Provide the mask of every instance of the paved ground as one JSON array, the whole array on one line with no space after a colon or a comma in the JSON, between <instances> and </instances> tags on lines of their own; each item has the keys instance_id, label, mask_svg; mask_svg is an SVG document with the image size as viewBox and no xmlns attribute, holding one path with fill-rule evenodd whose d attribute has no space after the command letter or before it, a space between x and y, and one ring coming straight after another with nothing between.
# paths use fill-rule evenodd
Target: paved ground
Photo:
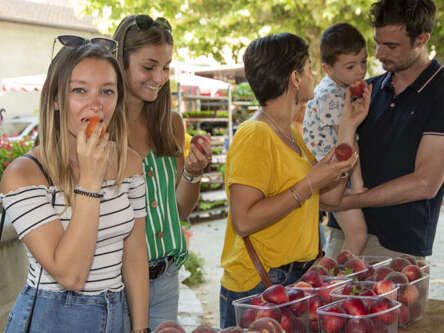
<instances>
[{"instance_id":1,"label":"paved ground","mask_svg":"<svg viewBox=\"0 0 444 333\"><path fill-rule=\"evenodd\" d=\"M222 274L222 269L220 266L220 258L224 238L226 219L208 222L194 223L191 229L194 234L191 240L190 246L191 250L202 256L205 260L206 282L193 290L183 287L183 293L181 297L179 309L181 322L186 325L187 331L201 324L205 324L215 327L219 327L219 300L220 278ZM427 258L431 266L430 292L429 294L430 298L444 300L444 207L441 212L433 250L433 255Z\"/></svg>"}]
</instances>

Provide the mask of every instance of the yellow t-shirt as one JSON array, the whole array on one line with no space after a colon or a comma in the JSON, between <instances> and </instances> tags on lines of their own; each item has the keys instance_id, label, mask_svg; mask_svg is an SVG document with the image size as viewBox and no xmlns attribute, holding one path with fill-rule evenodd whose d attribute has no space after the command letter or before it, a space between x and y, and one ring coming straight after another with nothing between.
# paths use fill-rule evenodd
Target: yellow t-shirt
<instances>
[{"instance_id":1,"label":"yellow t-shirt","mask_svg":"<svg viewBox=\"0 0 444 333\"><path fill-rule=\"evenodd\" d=\"M309 172L314 158L305 145L301 135L292 127L292 133L302 151L302 157L285 145L269 125L263 122L252 120L248 120L241 124L233 139L227 155L225 185L229 203L229 186L234 183L251 186L260 190L266 197L270 197L286 190L304 178ZM301 206L276 223L249 236L258 255L266 270L296 261L303 262L314 259L318 253L319 245L318 219L319 201L319 194L316 193ZM234 231L229 212L228 217L223 251L220 262L225 269L220 283L227 289L236 292L248 291L257 285L261 280L252 262L244 245L243 239Z\"/></svg>"}]
</instances>

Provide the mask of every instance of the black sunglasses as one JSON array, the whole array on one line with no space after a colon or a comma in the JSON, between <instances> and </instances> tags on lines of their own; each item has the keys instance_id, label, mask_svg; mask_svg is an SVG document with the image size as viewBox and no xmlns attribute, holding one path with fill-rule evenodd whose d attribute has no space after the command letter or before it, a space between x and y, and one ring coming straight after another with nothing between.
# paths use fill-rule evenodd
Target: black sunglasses
<instances>
[{"instance_id":1,"label":"black sunglasses","mask_svg":"<svg viewBox=\"0 0 444 333\"><path fill-rule=\"evenodd\" d=\"M74 35L58 35L54 40L52 49L52 53L51 60L53 57L54 49L56 41L59 41L64 47L73 48L77 48L89 43L102 46L108 51L112 53L116 50L118 46L118 42L112 39L107 38L103 37L96 37L89 39Z\"/></svg>"},{"instance_id":2,"label":"black sunglasses","mask_svg":"<svg viewBox=\"0 0 444 333\"><path fill-rule=\"evenodd\" d=\"M150 29L153 25L158 24L162 26L164 28L169 32L171 33L171 26L168 21L168 20L162 17L160 17L155 20L153 20L150 16L139 14L141 15L136 15L135 19L135 23L138 29L141 30L146 30Z\"/></svg>"}]
</instances>

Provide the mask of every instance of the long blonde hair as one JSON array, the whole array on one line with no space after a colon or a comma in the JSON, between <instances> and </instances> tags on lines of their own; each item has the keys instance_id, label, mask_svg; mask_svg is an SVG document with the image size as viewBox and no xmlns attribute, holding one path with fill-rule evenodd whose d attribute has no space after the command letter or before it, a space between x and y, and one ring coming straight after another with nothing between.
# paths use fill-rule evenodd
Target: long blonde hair
<instances>
[{"instance_id":1,"label":"long blonde hair","mask_svg":"<svg viewBox=\"0 0 444 333\"><path fill-rule=\"evenodd\" d=\"M76 65L87 58L93 58L108 61L113 67L117 76L118 101L112 117L108 126L108 131L110 135L110 140L115 142L117 157L117 166L116 185L120 186L124 177L126 168L128 143L127 142L127 131L125 109L125 88L119 63L111 53L101 46L90 43L76 48L63 47L54 58L51 63L41 92L39 124L39 146L42 165L54 183L64 194L66 206L71 206L74 184L73 170L69 158L72 148L69 144L68 121L68 105L69 83L72 72ZM54 106L58 103L58 109Z\"/></svg>"},{"instance_id":2,"label":"long blonde hair","mask_svg":"<svg viewBox=\"0 0 444 333\"><path fill-rule=\"evenodd\" d=\"M175 156L182 150L176 140L172 122L170 81L168 80L160 90L157 99L153 102L144 102L142 113L147 120L148 134L149 132L148 142L155 153L159 156ZM148 45L160 45L164 44L173 45L173 38L171 32L171 27L168 22L163 18L156 19L148 29L139 29L136 23L136 19L137 15L131 15L122 20L114 33L113 38L119 43L117 57L124 71L128 69L131 54ZM125 75L125 81L128 86L128 83Z\"/></svg>"}]
</instances>

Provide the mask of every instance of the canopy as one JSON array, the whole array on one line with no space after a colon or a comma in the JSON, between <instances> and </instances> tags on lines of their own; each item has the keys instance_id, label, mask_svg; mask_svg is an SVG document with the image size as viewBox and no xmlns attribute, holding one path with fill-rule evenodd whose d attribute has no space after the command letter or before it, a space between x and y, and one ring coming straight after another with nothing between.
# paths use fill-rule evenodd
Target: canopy
<instances>
[{"instance_id":1,"label":"canopy","mask_svg":"<svg viewBox=\"0 0 444 333\"><path fill-rule=\"evenodd\" d=\"M230 86L228 83L221 81L207 78L186 73L181 73L172 76L172 79L176 80L183 87L199 87L200 94L213 96L217 94L218 90L226 89ZM0 92L17 91L29 92L36 91L41 91L44 82L47 74L40 74L42 75L24 76L3 79L0 83Z\"/></svg>"},{"instance_id":2,"label":"canopy","mask_svg":"<svg viewBox=\"0 0 444 333\"><path fill-rule=\"evenodd\" d=\"M171 77L174 79L179 83L180 83L181 87L198 87L200 95L205 95L216 96L220 95L219 90L229 89L230 85L229 83L222 81L208 78L187 73L181 73Z\"/></svg>"},{"instance_id":3,"label":"canopy","mask_svg":"<svg viewBox=\"0 0 444 333\"><path fill-rule=\"evenodd\" d=\"M17 91L29 92L36 91L41 91L46 75L42 74L40 75L24 76L8 78L1 80L0 85L0 92Z\"/></svg>"}]
</instances>

